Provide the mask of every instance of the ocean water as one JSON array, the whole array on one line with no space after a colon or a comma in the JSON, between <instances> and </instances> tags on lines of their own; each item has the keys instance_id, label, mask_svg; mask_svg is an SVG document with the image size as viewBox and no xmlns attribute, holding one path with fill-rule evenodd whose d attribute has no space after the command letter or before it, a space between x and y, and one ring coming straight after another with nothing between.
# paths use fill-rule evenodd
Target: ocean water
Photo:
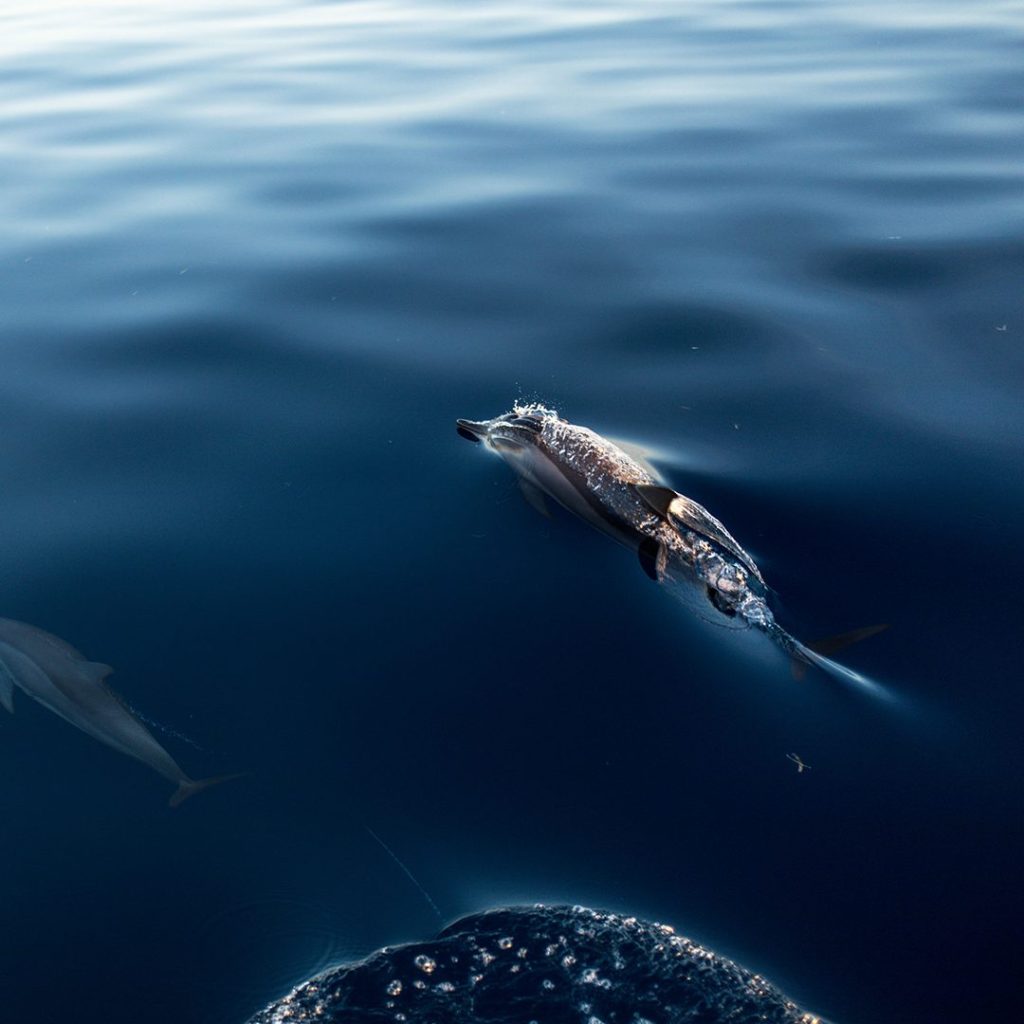
<instances>
[{"instance_id":1,"label":"ocean water","mask_svg":"<svg viewBox=\"0 0 1024 1024\"><path fill-rule=\"evenodd\" d=\"M1021 929L1024 505L1024 11L1017 2L744 0L605 2L46 2L0 11L0 473L3 478L0 616L45 628L116 671L110 680L190 774L248 773L171 811L164 779L80 733L19 692L13 717L0 712L1 995L5 1019L38 1022L240 1023L317 971L392 944L427 939L456 917L510 904L580 904L669 924L837 1024L912 1024L1016 1017ZM759 562L787 628L807 640L882 621L891 627L842 657L886 690L882 700L816 673L795 681L783 655L757 634L715 628L653 586L630 555L563 513L544 520L521 499L508 469L455 436L455 417L491 418L520 400L544 402L601 433L646 447L669 483L708 506Z\"/></svg>"}]
</instances>

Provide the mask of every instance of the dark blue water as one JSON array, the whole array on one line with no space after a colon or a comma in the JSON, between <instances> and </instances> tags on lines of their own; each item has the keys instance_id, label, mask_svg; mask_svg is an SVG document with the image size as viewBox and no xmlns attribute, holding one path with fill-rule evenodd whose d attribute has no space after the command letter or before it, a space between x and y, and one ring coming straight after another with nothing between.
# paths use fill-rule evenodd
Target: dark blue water
<instances>
[{"instance_id":1,"label":"dark blue water","mask_svg":"<svg viewBox=\"0 0 1024 1024\"><path fill-rule=\"evenodd\" d=\"M3 478L0 615L44 627L117 670L110 682L141 712L192 742L157 733L191 774L251 773L168 811L169 784L18 694L16 715L0 718L2 900L0 974L5 1020L237 1023L323 966L437 932L438 916L365 826L385 841L431 895L445 920L509 902L577 902L670 923L838 1024L929 1024L1019 1013L1020 865L1024 850L1021 659L1024 484L1024 13L1016 2L702 2L698 3L106 3L45 2L0 15L0 473ZM623 551L564 514L545 521L520 499L508 469L456 438L453 419L492 417L520 398L544 400L573 421L652 448L668 481L708 506L759 561L788 628L806 640L879 621L892 627L845 656L893 695L884 703L814 673L799 683L763 636L715 629L666 597Z\"/></svg>"}]
</instances>

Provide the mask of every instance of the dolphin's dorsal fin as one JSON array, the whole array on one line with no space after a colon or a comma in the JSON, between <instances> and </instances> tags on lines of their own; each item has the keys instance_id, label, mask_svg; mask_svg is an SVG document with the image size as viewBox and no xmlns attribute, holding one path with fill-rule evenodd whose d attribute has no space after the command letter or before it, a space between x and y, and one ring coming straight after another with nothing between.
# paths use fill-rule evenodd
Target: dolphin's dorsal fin
<instances>
[{"instance_id":1,"label":"dolphin's dorsal fin","mask_svg":"<svg viewBox=\"0 0 1024 1024\"><path fill-rule=\"evenodd\" d=\"M531 507L547 518L550 518L550 511L548 507L544 493L537 485L523 477L519 477L518 486L524 498Z\"/></svg>"},{"instance_id":2,"label":"dolphin's dorsal fin","mask_svg":"<svg viewBox=\"0 0 1024 1024\"><path fill-rule=\"evenodd\" d=\"M638 549L638 555L641 567L648 576L653 580L660 583L664 579L667 561L667 552L665 546L652 537L646 537L641 543Z\"/></svg>"},{"instance_id":3,"label":"dolphin's dorsal fin","mask_svg":"<svg viewBox=\"0 0 1024 1024\"><path fill-rule=\"evenodd\" d=\"M691 499L669 488L657 485L637 484L635 490L641 499L656 513L671 521L677 521L725 550L735 558L763 585L764 581L757 566L726 529L724 525L699 504Z\"/></svg>"},{"instance_id":4,"label":"dolphin's dorsal fin","mask_svg":"<svg viewBox=\"0 0 1024 1024\"><path fill-rule=\"evenodd\" d=\"M652 511L668 519L671 504L679 495L673 490L664 486L655 484L636 484L635 488L636 492Z\"/></svg>"}]
</instances>

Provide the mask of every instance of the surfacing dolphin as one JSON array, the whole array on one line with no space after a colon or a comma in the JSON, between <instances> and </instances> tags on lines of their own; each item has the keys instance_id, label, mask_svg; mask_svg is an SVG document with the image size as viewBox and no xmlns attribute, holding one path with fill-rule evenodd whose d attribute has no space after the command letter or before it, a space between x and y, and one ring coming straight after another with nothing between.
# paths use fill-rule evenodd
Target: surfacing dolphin
<instances>
[{"instance_id":1,"label":"surfacing dolphin","mask_svg":"<svg viewBox=\"0 0 1024 1024\"><path fill-rule=\"evenodd\" d=\"M116 750L144 763L177 786L169 802L173 808L202 789L238 776L228 775L198 780L189 778L149 731L109 688L104 681L113 670L108 665L90 661L63 640L39 628L9 619L0 619L0 704L13 714L13 689L15 685L35 700L89 735Z\"/></svg>"},{"instance_id":2,"label":"surfacing dolphin","mask_svg":"<svg viewBox=\"0 0 1024 1024\"><path fill-rule=\"evenodd\" d=\"M718 519L695 501L664 486L647 467L622 448L589 429L569 423L541 404L517 405L513 411L487 421L457 420L457 433L499 454L518 474L521 488L530 504L543 510L545 494L605 534L636 551L645 573L659 583L686 582L702 587L712 607L727 617L737 619L766 633L799 663L818 666L833 674L873 688L861 675L823 656L886 628L874 625L822 643L820 651L797 641L776 622L767 602L767 589L758 567Z\"/></svg>"}]
</instances>

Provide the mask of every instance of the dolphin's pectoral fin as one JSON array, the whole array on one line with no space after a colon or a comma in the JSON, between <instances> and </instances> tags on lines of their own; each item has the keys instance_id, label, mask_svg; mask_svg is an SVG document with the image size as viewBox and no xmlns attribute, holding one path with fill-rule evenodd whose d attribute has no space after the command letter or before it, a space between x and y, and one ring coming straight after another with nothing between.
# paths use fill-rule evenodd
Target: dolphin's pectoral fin
<instances>
[{"instance_id":1,"label":"dolphin's pectoral fin","mask_svg":"<svg viewBox=\"0 0 1024 1024\"><path fill-rule=\"evenodd\" d=\"M547 518L550 518L550 511L543 491L535 484L523 477L520 477L518 482L519 488L524 498L531 507Z\"/></svg>"},{"instance_id":2,"label":"dolphin's pectoral fin","mask_svg":"<svg viewBox=\"0 0 1024 1024\"><path fill-rule=\"evenodd\" d=\"M664 545L651 537L647 537L641 543L638 549L638 555L641 567L649 578L659 583L664 580L667 561L667 551Z\"/></svg>"},{"instance_id":3,"label":"dolphin's pectoral fin","mask_svg":"<svg viewBox=\"0 0 1024 1024\"><path fill-rule=\"evenodd\" d=\"M730 534L721 522L695 501L668 488L654 485L637 484L635 488L637 494L653 511L672 522L680 524L715 544L736 559L763 585L765 581L755 563Z\"/></svg>"},{"instance_id":4,"label":"dolphin's pectoral fin","mask_svg":"<svg viewBox=\"0 0 1024 1024\"><path fill-rule=\"evenodd\" d=\"M1 659L0 662L0 703L9 713L14 713L13 694L14 678Z\"/></svg>"}]
</instances>

